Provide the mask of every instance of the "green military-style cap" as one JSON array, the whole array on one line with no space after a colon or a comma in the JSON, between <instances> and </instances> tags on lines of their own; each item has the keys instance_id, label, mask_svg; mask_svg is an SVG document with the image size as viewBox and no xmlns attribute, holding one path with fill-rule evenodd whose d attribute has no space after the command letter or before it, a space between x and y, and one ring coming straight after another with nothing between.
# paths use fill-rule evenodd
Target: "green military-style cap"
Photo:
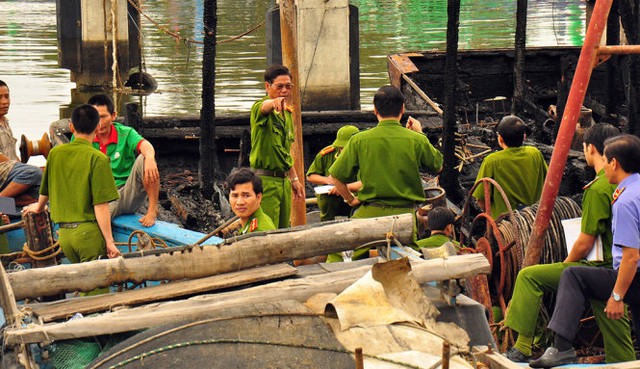
<instances>
[{"instance_id":1,"label":"green military-style cap","mask_svg":"<svg viewBox=\"0 0 640 369\"><path fill-rule=\"evenodd\" d=\"M345 125L338 130L336 139L333 143L332 145L336 147L344 147L352 136L360 130L358 128L352 125Z\"/></svg>"}]
</instances>

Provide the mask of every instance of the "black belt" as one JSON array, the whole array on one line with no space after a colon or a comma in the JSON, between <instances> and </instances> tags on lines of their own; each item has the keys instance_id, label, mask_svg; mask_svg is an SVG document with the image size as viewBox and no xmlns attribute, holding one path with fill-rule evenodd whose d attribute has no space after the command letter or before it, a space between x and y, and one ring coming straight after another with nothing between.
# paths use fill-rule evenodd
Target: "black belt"
<instances>
[{"instance_id":1,"label":"black belt","mask_svg":"<svg viewBox=\"0 0 640 369\"><path fill-rule=\"evenodd\" d=\"M58 223L60 229L61 228L72 229L76 228L82 224L87 223L95 223L98 221L93 220L92 221L74 222L66 222Z\"/></svg>"},{"instance_id":2,"label":"black belt","mask_svg":"<svg viewBox=\"0 0 640 369\"><path fill-rule=\"evenodd\" d=\"M415 209L417 206L417 204L410 203L408 204L400 205L396 205L384 204L373 202L364 202L364 205L382 208L410 208Z\"/></svg>"},{"instance_id":3,"label":"black belt","mask_svg":"<svg viewBox=\"0 0 640 369\"><path fill-rule=\"evenodd\" d=\"M268 176L280 178L283 178L287 177L287 172L280 172L267 170L259 169L254 169L255 174L257 175L264 176Z\"/></svg>"}]
</instances>

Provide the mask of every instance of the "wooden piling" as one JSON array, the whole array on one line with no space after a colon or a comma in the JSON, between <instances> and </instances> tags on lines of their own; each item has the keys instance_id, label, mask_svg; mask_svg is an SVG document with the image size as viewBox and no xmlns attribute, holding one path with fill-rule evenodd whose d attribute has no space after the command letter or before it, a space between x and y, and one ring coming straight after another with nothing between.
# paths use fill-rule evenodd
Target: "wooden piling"
<instances>
[{"instance_id":1,"label":"wooden piling","mask_svg":"<svg viewBox=\"0 0 640 369\"><path fill-rule=\"evenodd\" d=\"M526 35L527 15L527 0L517 0L516 21L515 44L515 55L514 78L514 92L511 110L512 114L519 114L523 107L522 104L525 98L525 78L524 74L525 64Z\"/></svg>"},{"instance_id":2,"label":"wooden piling","mask_svg":"<svg viewBox=\"0 0 640 369\"><path fill-rule=\"evenodd\" d=\"M201 189L204 197L209 199L213 198L216 171L220 170L216 152L215 135L215 97L214 93L215 89L215 71L217 20L217 0L206 0L204 4L204 12L203 17L204 23L204 45L202 71L202 106L200 120L200 132L199 151L200 155L199 174Z\"/></svg>"}]
</instances>

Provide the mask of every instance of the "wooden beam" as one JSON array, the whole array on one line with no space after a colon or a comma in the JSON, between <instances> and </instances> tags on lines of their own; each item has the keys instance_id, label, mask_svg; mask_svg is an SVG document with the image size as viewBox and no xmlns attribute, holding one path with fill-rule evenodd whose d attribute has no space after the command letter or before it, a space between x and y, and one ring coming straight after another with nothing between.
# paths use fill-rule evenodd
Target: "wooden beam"
<instances>
[{"instance_id":1,"label":"wooden beam","mask_svg":"<svg viewBox=\"0 0 640 369\"><path fill-rule=\"evenodd\" d=\"M7 345L84 337L138 330L182 320L193 319L203 319L214 317L227 310L250 304L274 302L290 299L304 302L312 296L319 293L340 293L372 269L369 265L353 269L311 276L304 278L286 280L240 290L202 296L186 300L161 303L106 313L95 317L87 317L62 323L40 325L24 328L13 328L5 331L5 341ZM486 258L480 254L469 254L440 259L411 262L414 277L421 284L436 280L448 280L490 271L490 266Z\"/></svg>"},{"instance_id":2,"label":"wooden beam","mask_svg":"<svg viewBox=\"0 0 640 369\"><path fill-rule=\"evenodd\" d=\"M392 231L396 239L403 244L409 244L412 236L413 216L409 214L394 216L333 222L318 226L293 228L286 231L267 232L239 238L237 242L214 246L180 248L174 252L135 258L122 258L99 260L79 264L61 265L47 268L26 270L9 274L9 278L17 300L32 297L53 295L64 292L77 291L90 291L96 288L127 282L141 283L148 280L177 280L198 278L245 269L261 265L273 264L353 249L362 244L385 239L387 232Z\"/></svg>"},{"instance_id":3,"label":"wooden beam","mask_svg":"<svg viewBox=\"0 0 640 369\"><path fill-rule=\"evenodd\" d=\"M12 287L9 282L8 276L3 266L0 263L0 306L3 310L7 326L11 326L15 324L19 319L20 313L17 306L16 301Z\"/></svg>"},{"instance_id":4,"label":"wooden beam","mask_svg":"<svg viewBox=\"0 0 640 369\"><path fill-rule=\"evenodd\" d=\"M226 288L288 277L296 274L298 270L286 264L277 264L269 266L259 267L237 272L232 272L214 276L159 285L151 287L101 295L70 299L40 304L30 304L26 306L45 323L60 319L70 318L74 313L90 314L91 313L108 311L115 307L129 307L151 302L168 300L179 297L214 291Z\"/></svg>"}]
</instances>

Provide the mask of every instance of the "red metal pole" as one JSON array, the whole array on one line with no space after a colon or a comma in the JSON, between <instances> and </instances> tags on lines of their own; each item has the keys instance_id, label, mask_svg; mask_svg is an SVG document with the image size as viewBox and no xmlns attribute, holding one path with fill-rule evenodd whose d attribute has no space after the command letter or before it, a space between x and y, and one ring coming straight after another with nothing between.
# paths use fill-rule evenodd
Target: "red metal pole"
<instances>
[{"instance_id":1,"label":"red metal pole","mask_svg":"<svg viewBox=\"0 0 640 369\"><path fill-rule=\"evenodd\" d=\"M597 59L597 49L607 24L608 15L613 0L597 0L593 11L575 73L558 133L541 197L540 203L530 239L527 245L523 267L538 264L545 238L545 233L548 227L567 159L568 154L574 135L577 121L589 82L592 71Z\"/></svg>"}]
</instances>

